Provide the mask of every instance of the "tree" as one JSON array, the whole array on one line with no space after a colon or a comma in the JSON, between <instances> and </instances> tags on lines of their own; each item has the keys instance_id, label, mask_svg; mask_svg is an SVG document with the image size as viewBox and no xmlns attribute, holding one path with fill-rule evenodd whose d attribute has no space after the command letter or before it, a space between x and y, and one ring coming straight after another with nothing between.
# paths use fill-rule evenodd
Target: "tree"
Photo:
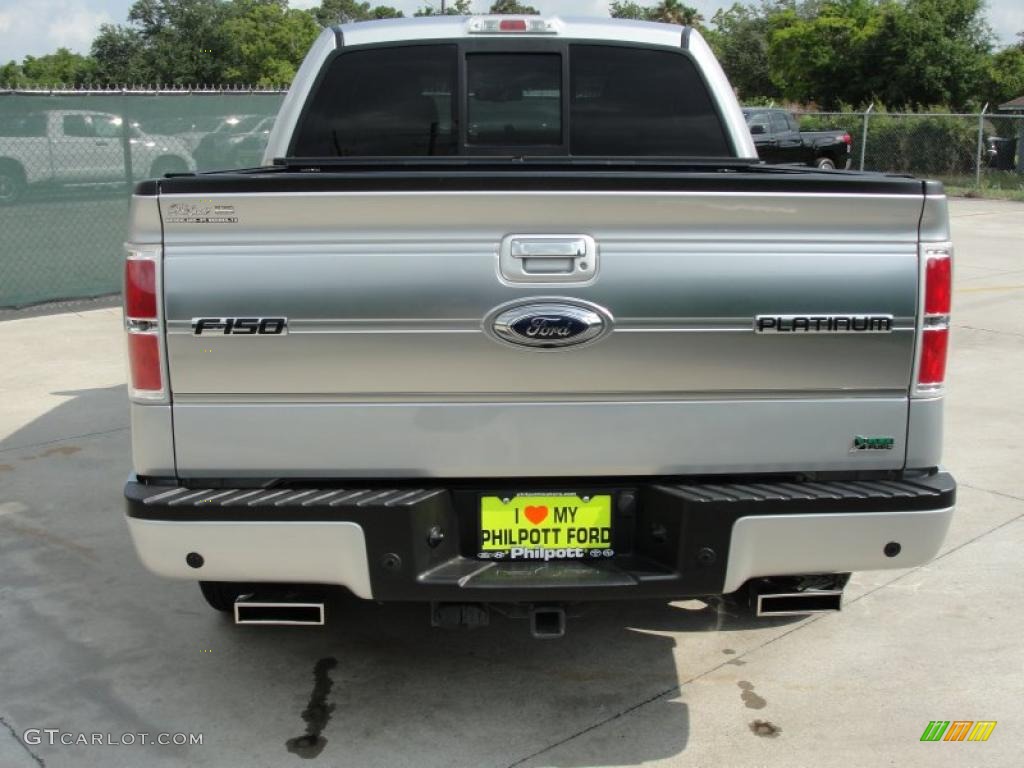
<instances>
[{"instance_id":1,"label":"tree","mask_svg":"<svg viewBox=\"0 0 1024 768\"><path fill-rule=\"evenodd\" d=\"M816 13L806 13L807 9L796 6L772 14L769 18L769 62L772 80L785 97L802 102L814 101L827 109L836 109L841 101L858 104L872 101L871 89L862 70L864 41L873 34L867 30L872 24L873 0L838 0L824 3Z\"/></svg>"},{"instance_id":2,"label":"tree","mask_svg":"<svg viewBox=\"0 0 1024 768\"><path fill-rule=\"evenodd\" d=\"M96 63L96 79L98 83L105 85L115 84L124 85L156 83L158 79L151 69L147 60L144 40L139 30L129 27L103 24L91 47L91 54Z\"/></svg>"},{"instance_id":3,"label":"tree","mask_svg":"<svg viewBox=\"0 0 1024 768\"><path fill-rule=\"evenodd\" d=\"M720 9L712 19L713 28L704 32L715 52L733 87L737 89L741 98L764 97L774 98L781 95L770 77L768 49L769 45L769 9L765 7L744 6L737 3L727 9Z\"/></svg>"},{"instance_id":4,"label":"tree","mask_svg":"<svg viewBox=\"0 0 1024 768\"><path fill-rule=\"evenodd\" d=\"M1018 97L1024 94L1024 43L1002 49L990 58L985 76L985 82L983 100L989 103L991 109L995 109L1001 104Z\"/></svg>"},{"instance_id":5,"label":"tree","mask_svg":"<svg viewBox=\"0 0 1024 768\"><path fill-rule=\"evenodd\" d=\"M24 83L28 85L49 86L65 85L79 87L90 85L94 80L96 65L93 59L72 52L62 46L54 53L39 57L25 56L20 68Z\"/></svg>"},{"instance_id":6,"label":"tree","mask_svg":"<svg viewBox=\"0 0 1024 768\"><path fill-rule=\"evenodd\" d=\"M355 0L323 0L320 6L312 10L315 19L323 26L328 26L339 23L345 23L378 19L404 17L402 12L390 6L381 6L371 7L370 2L359 2Z\"/></svg>"},{"instance_id":7,"label":"tree","mask_svg":"<svg viewBox=\"0 0 1024 768\"><path fill-rule=\"evenodd\" d=\"M795 5L770 13L769 62L773 81L786 97L803 102L815 101L827 109L837 108L841 102L863 105L876 100L892 108L917 107L942 104L958 109L968 108L977 99L991 45L991 34L983 20L985 0L809 0L802 5Z\"/></svg>"},{"instance_id":8,"label":"tree","mask_svg":"<svg viewBox=\"0 0 1024 768\"><path fill-rule=\"evenodd\" d=\"M28 85L23 72L19 64L13 60L0 67L0 87L6 88L9 87L21 87Z\"/></svg>"},{"instance_id":9,"label":"tree","mask_svg":"<svg viewBox=\"0 0 1024 768\"><path fill-rule=\"evenodd\" d=\"M678 0L664 0L653 8L628 0L615 0L609 7L610 15L614 18L623 18L661 22L692 26L699 26L705 20L697 9L683 4Z\"/></svg>"},{"instance_id":10,"label":"tree","mask_svg":"<svg viewBox=\"0 0 1024 768\"><path fill-rule=\"evenodd\" d=\"M941 103L961 111L977 105L991 51L991 33L984 21L984 0L906 0L904 4L889 3L879 6L877 32L866 45L864 70L872 86L872 95L884 104L899 108L918 108Z\"/></svg>"},{"instance_id":11,"label":"tree","mask_svg":"<svg viewBox=\"0 0 1024 768\"><path fill-rule=\"evenodd\" d=\"M511 15L536 15L540 12L531 6L522 4L516 0L496 0L491 6L488 13L492 14Z\"/></svg>"},{"instance_id":12,"label":"tree","mask_svg":"<svg viewBox=\"0 0 1024 768\"><path fill-rule=\"evenodd\" d=\"M403 18L405 13L390 6L376 6L371 11L371 15L373 19Z\"/></svg>"},{"instance_id":13,"label":"tree","mask_svg":"<svg viewBox=\"0 0 1024 768\"><path fill-rule=\"evenodd\" d=\"M314 16L306 11L289 8L287 0L138 0L130 7L127 25L103 25L92 47L96 83L117 85L130 84L215 85L236 84L280 85L289 83L319 31Z\"/></svg>"},{"instance_id":14,"label":"tree","mask_svg":"<svg viewBox=\"0 0 1024 768\"><path fill-rule=\"evenodd\" d=\"M619 18L639 20L650 20L652 9L635 2L630 2L626 0L616 0L610 4L609 12L612 18Z\"/></svg>"},{"instance_id":15,"label":"tree","mask_svg":"<svg viewBox=\"0 0 1024 768\"><path fill-rule=\"evenodd\" d=\"M662 0L649 16L650 20L689 26L695 26L704 20L702 15L694 8L683 4L678 0Z\"/></svg>"},{"instance_id":16,"label":"tree","mask_svg":"<svg viewBox=\"0 0 1024 768\"><path fill-rule=\"evenodd\" d=\"M253 2L249 0L249 5L224 23L224 29L227 39L227 65L224 72L227 82L273 86L290 83L308 50L321 31L311 14L297 9L290 9L286 3Z\"/></svg>"},{"instance_id":17,"label":"tree","mask_svg":"<svg viewBox=\"0 0 1024 768\"><path fill-rule=\"evenodd\" d=\"M453 0L445 4L446 3L433 4L429 3L425 6L417 10L414 15L420 17L440 15L463 16L472 15L471 4L470 0ZM442 13L440 5L446 5Z\"/></svg>"},{"instance_id":18,"label":"tree","mask_svg":"<svg viewBox=\"0 0 1024 768\"><path fill-rule=\"evenodd\" d=\"M225 28L226 22L235 14L251 7L250 3L224 2L217 0L138 0L131 7L128 14L129 28L137 31L143 42L143 60L150 75L159 83L183 85L200 84L220 84L226 81L225 71L229 41Z\"/></svg>"}]
</instances>

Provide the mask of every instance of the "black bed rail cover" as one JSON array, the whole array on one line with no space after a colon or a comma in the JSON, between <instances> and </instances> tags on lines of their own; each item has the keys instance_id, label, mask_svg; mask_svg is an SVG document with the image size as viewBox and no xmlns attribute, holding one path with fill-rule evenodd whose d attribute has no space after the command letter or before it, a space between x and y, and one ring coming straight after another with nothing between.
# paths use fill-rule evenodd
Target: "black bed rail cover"
<instances>
[{"instance_id":1,"label":"black bed rail cover","mask_svg":"<svg viewBox=\"0 0 1024 768\"><path fill-rule=\"evenodd\" d=\"M674 191L809 194L872 194L905 195L942 194L942 185L905 176L855 172L827 171L797 166L770 166L740 159L671 159L493 158L461 158L289 158L269 167L175 176L138 183L135 194L149 196L160 194L216 194L367 191L475 191L479 190L596 191Z\"/></svg>"}]
</instances>

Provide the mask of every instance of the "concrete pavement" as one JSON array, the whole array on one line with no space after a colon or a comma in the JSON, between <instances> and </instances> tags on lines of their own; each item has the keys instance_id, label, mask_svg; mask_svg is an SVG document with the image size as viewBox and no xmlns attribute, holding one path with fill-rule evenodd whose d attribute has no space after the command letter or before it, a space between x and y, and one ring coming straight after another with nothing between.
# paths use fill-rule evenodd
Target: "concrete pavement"
<instances>
[{"instance_id":1,"label":"concrete pavement","mask_svg":"<svg viewBox=\"0 0 1024 768\"><path fill-rule=\"evenodd\" d=\"M0 321L0 766L291 766L304 762L334 767L531 766L909 766L1018 765L1024 731L1022 651L1024 591L1024 481L1019 468L1024 429L1024 204L965 200L952 203L958 253L945 461L961 483L958 512L940 558L920 569L856 574L842 613L797 620L753 621L719 614L698 602L604 606L573 622L563 642L533 642L524 625L497 618L491 627L466 634L430 630L423 606L386 606L339 598L324 630L235 628L205 606L194 584L163 581L138 565L122 519L121 486L130 466L119 309ZM201 746L103 745L25 744L25 729L55 729L72 734L202 733ZM997 720L998 725L987 743L920 743L928 720ZM326 740L317 750L295 740L310 734Z\"/></svg>"}]
</instances>

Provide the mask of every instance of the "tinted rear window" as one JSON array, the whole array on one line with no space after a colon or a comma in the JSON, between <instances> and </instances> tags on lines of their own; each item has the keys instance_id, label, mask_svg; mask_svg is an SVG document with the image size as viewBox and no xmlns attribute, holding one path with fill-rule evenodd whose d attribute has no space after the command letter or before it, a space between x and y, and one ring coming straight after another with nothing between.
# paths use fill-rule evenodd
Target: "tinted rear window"
<instances>
[{"instance_id":1,"label":"tinted rear window","mask_svg":"<svg viewBox=\"0 0 1024 768\"><path fill-rule=\"evenodd\" d=\"M511 146L538 145L557 145L562 143L562 57L558 54L511 54L485 53L467 55L468 91L468 144Z\"/></svg>"},{"instance_id":2,"label":"tinted rear window","mask_svg":"<svg viewBox=\"0 0 1024 768\"><path fill-rule=\"evenodd\" d=\"M456 44L411 45L345 52L332 59L298 125L291 152L295 157L362 156L426 156L458 154L569 154L579 156L660 156L727 157L732 154L719 114L695 63L683 52L605 45L552 43L551 50L520 51L472 50L465 54L465 91L459 94L459 71L463 54ZM569 83L563 82L564 57L569 56Z\"/></svg>"},{"instance_id":3,"label":"tinted rear window","mask_svg":"<svg viewBox=\"0 0 1024 768\"><path fill-rule=\"evenodd\" d=\"M696 67L688 57L674 52L599 45L573 45L571 51L571 152L575 155L723 157L730 154L729 146L713 101Z\"/></svg>"},{"instance_id":4,"label":"tinted rear window","mask_svg":"<svg viewBox=\"0 0 1024 768\"><path fill-rule=\"evenodd\" d=\"M453 130L458 53L455 45L408 46L351 52L336 57L330 65L300 125L292 153L299 157L348 156L426 156L451 154L455 151L457 138Z\"/></svg>"}]
</instances>

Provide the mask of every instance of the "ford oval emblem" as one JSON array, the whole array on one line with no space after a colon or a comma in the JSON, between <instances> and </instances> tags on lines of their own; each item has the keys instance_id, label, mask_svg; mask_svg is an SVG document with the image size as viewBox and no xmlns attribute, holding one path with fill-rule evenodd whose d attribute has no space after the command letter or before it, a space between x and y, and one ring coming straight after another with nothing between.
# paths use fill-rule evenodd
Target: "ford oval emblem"
<instances>
[{"instance_id":1,"label":"ford oval emblem","mask_svg":"<svg viewBox=\"0 0 1024 768\"><path fill-rule=\"evenodd\" d=\"M503 341L522 346L537 348L556 348L580 345L598 339L611 329L611 316L600 307L571 300L559 299L534 301L500 309L490 320L489 324L495 337Z\"/></svg>"}]
</instances>

